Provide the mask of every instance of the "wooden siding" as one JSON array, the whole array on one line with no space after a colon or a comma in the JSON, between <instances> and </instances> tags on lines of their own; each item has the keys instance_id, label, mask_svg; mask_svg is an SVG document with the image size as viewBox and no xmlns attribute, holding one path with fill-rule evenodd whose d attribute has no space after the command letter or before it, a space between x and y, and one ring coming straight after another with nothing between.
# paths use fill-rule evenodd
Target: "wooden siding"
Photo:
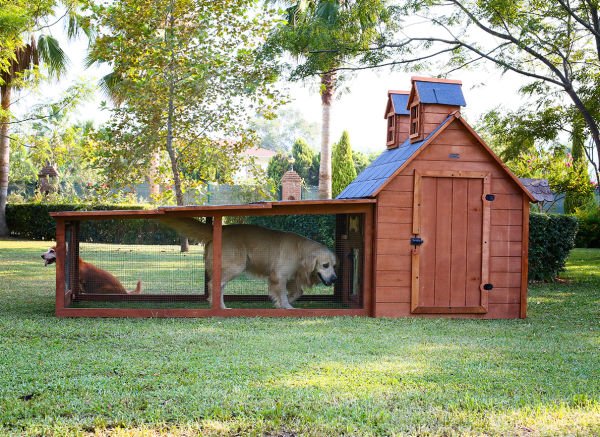
<instances>
[{"instance_id":1,"label":"wooden siding","mask_svg":"<svg viewBox=\"0 0 600 437\"><path fill-rule=\"evenodd\" d=\"M528 231L525 225L524 197L522 190L470 132L459 123L453 123L453 129L446 129L379 193L376 218L377 224L377 256L374 264L375 282L375 316L384 317L411 316L411 244L413 216L414 171L436 171L454 170L464 172L482 172L491 174L490 193L496 196L490 204L489 281L494 287L492 291L487 292L488 312L484 314L436 314L435 317L514 318L523 317L526 295L526 280L524 284L522 270L527 253L524 249L523 240ZM468 280L468 275L453 275L449 272L448 279L455 288L461 280ZM469 250L457 254L454 248L453 255L469 263ZM423 266L419 273L421 280L432 273L427 271L436 266ZM466 229L460 228L461 235L467 232L475 240L477 235L468 223ZM423 111L425 122L435 119L436 111ZM433 199L439 194L423 186L423 192ZM450 246L460 238L460 234L449 237L446 243Z\"/></svg>"}]
</instances>

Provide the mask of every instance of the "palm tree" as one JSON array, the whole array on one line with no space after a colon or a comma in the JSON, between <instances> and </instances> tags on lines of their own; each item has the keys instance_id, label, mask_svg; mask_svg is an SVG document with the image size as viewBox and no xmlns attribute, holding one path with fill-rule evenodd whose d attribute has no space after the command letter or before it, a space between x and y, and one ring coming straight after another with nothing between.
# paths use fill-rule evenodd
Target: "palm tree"
<instances>
[{"instance_id":1,"label":"palm tree","mask_svg":"<svg viewBox=\"0 0 600 437\"><path fill-rule=\"evenodd\" d=\"M0 236L8 235L8 229L5 215L8 192L8 181L10 165L10 146L9 137L10 117L9 112L11 104L12 91L22 87L25 83L24 79L27 72L32 70L41 64L45 65L50 77L58 77L65 72L68 61L66 55L55 38L50 35L39 35L36 40L35 35L30 35L15 49L14 56L7 69L0 71L1 116L0 121Z\"/></svg>"},{"instance_id":2,"label":"palm tree","mask_svg":"<svg viewBox=\"0 0 600 437\"><path fill-rule=\"evenodd\" d=\"M391 19L391 11L384 0L301 0L287 2L286 17L286 24L275 31L272 36L271 44L305 61L292 73L292 80L318 74L320 78L320 92L322 108L322 123L321 156L319 175L319 195L321 199L332 198L332 178L330 132L331 104L338 84L342 78L336 74L336 70L347 60L367 52L368 47L373 43L383 41L385 34L393 23Z\"/></svg>"}]
</instances>

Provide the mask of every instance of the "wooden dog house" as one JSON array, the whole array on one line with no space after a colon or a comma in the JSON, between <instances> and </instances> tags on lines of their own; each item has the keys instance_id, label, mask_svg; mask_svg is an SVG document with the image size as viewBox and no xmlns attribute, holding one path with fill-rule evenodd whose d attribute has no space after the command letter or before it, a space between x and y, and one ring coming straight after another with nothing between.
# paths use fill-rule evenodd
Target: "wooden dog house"
<instances>
[{"instance_id":1,"label":"wooden dog house","mask_svg":"<svg viewBox=\"0 0 600 437\"><path fill-rule=\"evenodd\" d=\"M338 199L376 198L373 266L374 316L394 317L424 314L485 318L524 318L526 314L527 292L529 203L536 200L461 116L460 109L465 104L460 81L413 77L411 91L389 91L385 116L388 120L387 149L339 195Z\"/></svg>"},{"instance_id":2,"label":"wooden dog house","mask_svg":"<svg viewBox=\"0 0 600 437\"><path fill-rule=\"evenodd\" d=\"M62 212L52 214L57 222L57 316L189 317L220 316L319 316L346 315L384 317L424 316L486 318L522 318L526 316L527 294L529 202L535 199L461 116L460 109L465 104L460 81L413 77L411 91L389 91L385 114L388 124L386 139L387 149L334 200L272 202L245 205L175 207L148 211ZM83 221L111 219L152 219L164 214L192 217L204 217L213 223L214 302L205 308L76 308L71 305L82 300L100 300L108 297L84 296L77 292L77 261L79 254L79 224ZM339 261L339 279L332 296L312 296L319 301L332 300L342 305L335 308L307 308L291 310L267 308L243 308L224 310L218 307L222 227L224 218L244 216L274 217L283 214L328 214L335 217L335 248ZM173 300L174 296L156 295L112 296L115 301L135 300L149 303ZM207 296L196 294L192 296L176 296L178 300L202 301ZM226 296L230 301L244 297Z\"/></svg>"}]
</instances>

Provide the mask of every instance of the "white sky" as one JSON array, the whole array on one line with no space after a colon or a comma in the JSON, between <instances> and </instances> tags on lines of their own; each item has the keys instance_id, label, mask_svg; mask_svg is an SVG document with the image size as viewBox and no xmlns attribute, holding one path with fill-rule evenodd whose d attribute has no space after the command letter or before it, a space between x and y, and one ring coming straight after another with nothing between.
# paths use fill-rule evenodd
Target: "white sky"
<instances>
[{"instance_id":1,"label":"white sky","mask_svg":"<svg viewBox=\"0 0 600 437\"><path fill-rule=\"evenodd\" d=\"M386 123L383 116L387 99L387 90L409 89L411 74L391 71L387 68L376 71L366 70L355 73L354 77L343 84L347 91L342 92L333 102L331 116L331 142L337 141L344 129L349 132L353 149L365 152L373 152L385 150ZM517 93L517 88L525 83L522 77L511 73L504 75L490 67L486 70L455 72L451 78L462 80L464 93L467 105L462 112L473 125L483 113L500 105L508 109L517 109L521 100ZM69 71L59 82L40 87L38 91L29 93L14 107L16 114L23 113L30 106L45 100L59 98L62 92L76 81L83 78L93 83L110 70L94 68L85 69L83 65L87 42L82 39L78 41L67 41L58 28L54 32L61 42L71 60ZM321 114L321 103L316 79L311 83L289 83L291 106L300 111L305 119L320 124ZM93 119L99 123L107 119L108 112L100 110L100 102L105 99L98 91L94 100L81 105L75 117L80 120ZM435 76L439 71L418 71L417 76ZM318 148L320 143L312 146Z\"/></svg>"}]
</instances>

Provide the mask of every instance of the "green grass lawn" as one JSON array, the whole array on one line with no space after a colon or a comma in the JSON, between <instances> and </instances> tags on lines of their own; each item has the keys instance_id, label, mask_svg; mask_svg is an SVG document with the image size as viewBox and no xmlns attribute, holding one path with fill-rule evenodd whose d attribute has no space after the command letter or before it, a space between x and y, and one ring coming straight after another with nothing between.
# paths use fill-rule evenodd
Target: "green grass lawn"
<instances>
[{"instance_id":1,"label":"green grass lawn","mask_svg":"<svg viewBox=\"0 0 600 437\"><path fill-rule=\"evenodd\" d=\"M0 435L158 435L343 435L600 435L600 250L574 250L564 276L566 282L531 286L528 319L496 321L478 320L333 318L321 319L58 319L54 317L54 268L44 268L40 255L49 245L44 242L0 241Z\"/></svg>"}]
</instances>

